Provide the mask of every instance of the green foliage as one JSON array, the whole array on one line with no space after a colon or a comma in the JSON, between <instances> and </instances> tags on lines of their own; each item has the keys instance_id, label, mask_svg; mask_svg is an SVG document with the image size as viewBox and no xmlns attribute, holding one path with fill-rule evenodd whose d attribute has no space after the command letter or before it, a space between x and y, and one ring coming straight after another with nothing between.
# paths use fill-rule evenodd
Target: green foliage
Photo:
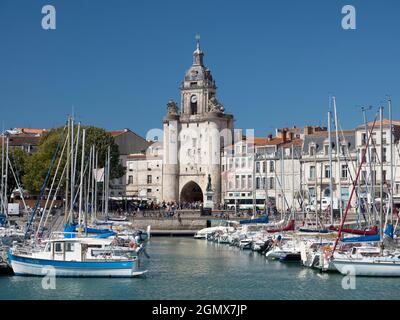
<instances>
[{"instance_id":1,"label":"green foliage","mask_svg":"<svg viewBox=\"0 0 400 320\"><path fill-rule=\"evenodd\" d=\"M67 136L67 128L57 128L49 131L42 136L38 149L33 155L29 157L25 167L25 173L23 177L23 183L25 188L31 193L37 193L41 188L47 173L50 167L53 156L58 146L59 150L51 175L50 180L52 180ZM80 129L79 144L77 152L76 167L76 181L79 181L79 177L81 161L82 135L82 130L86 128L85 157L85 165L87 167L90 149L94 144L97 153L98 151L98 168L104 167L107 154L107 148L111 145L111 169L110 171L111 179L118 178L124 175L125 169L120 163L118 145L116 145L112 136L103 129L91 126L82 126ZM66 163L67 146L60 163L60 168L58 174L59 177ZM74 126L75 138L78 132L78 126Z\"/></svg>"}]
</instances>

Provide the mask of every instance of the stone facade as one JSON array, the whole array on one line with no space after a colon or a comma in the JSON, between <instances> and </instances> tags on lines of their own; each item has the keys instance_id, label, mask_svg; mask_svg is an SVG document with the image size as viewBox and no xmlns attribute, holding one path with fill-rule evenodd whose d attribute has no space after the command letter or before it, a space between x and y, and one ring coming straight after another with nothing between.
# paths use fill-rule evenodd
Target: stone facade
<instances>
[{"instance_id":1,"label":"stone facade","mask_svg":"<svg viewBox=\"0 0 400 320\"><path fill-rule=\"evenodd\" d=\"M225 144L231 143L233 136L233 116L225 113L225 109L216 97L217 89L210 70L205 67L203 61L203 54L198 43L193 55L193 64L186 73L181 86L181 97L180 110L174 101L169 101L167 105L167 112L163 122L163 148L164 152L163 175L163 191L162 200L169 202L203 202L209 174L211 177L212 187L214 194L214 205L221 202L221 173L220 152Z\"/></svg>"}]
</instances>

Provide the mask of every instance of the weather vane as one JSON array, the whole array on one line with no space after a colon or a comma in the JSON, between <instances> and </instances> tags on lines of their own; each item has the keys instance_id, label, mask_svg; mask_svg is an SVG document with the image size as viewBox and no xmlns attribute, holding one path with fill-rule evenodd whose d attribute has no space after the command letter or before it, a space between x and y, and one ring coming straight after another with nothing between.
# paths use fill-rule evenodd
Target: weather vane
<instances>
[{"instance_id":1,"label":"weather vane","mask_svg":"<svg viewBox=\"0 0 400 320\"><path fill-rule=\"evenodd\" d=\"M195 38L197 42L197 48L200 48L200 37L201 39L200 34L197 34L196 33Z\"/></svg>"}]
</instances>

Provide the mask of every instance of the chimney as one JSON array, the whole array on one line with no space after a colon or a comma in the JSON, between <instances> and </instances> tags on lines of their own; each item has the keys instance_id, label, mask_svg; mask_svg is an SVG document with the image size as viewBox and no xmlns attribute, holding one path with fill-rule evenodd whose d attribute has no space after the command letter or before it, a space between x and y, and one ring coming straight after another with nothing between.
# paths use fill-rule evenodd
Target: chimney
<instances>
[{"instance_id":1,"label":"chimney","mask_svg":"<svg viewBox=\"0 0 400 320\"><path fill-rule=\"evenodd\" d=\"M281 137L284 143L285 142L287 141L287 133L286 129L282 129L281 133Z\"/></svg>"},{"instance_id":2,"label":"chimney","mask_svg":"<svg viewBox=\"0 0 400 320\"><path fill-rule=\"evenodd\" d=\"M313 133L313 130L312 126L305 126L304 130L304 134L307 135L309 135Z\"/></svg>"}]
</instances>

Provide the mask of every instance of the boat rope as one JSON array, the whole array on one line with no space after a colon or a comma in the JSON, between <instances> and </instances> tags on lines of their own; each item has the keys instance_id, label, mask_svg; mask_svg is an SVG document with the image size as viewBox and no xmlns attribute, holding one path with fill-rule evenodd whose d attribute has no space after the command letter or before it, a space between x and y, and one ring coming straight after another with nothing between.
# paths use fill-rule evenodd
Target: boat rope
<instances>
[{"instance_id":1,"label":"boat rope","mask_svg":"<svg viewBox=\"0 0 400 320\"><path fill-rule=\"evenodd\" d=\"M43 211L43 213L39 223L35 237L35 239L38 237L44 217L46 216L46 222L51 210L49 210L45 215L46 212L49 200L51 198L51 194L56 180L61 163L68 140L69 134L67 134L62 151L61 152L57 166L52 182L46 201ZM56 196L56 191L53 196L53 200ZM46 225L44 224L43 228Z\"/></svg>"},{"instance_id":2,"label":"boat rope","mask_svg":"<svg viewBox=\"0 0 400 320\"><path fill-rule=\"evenodd\" d=\"M40 202L45 192L46 187L49 179L58 154L62 144L64 133L66 126L65 126L61 135L60 134L60 139L57 146L52 158L51 163L40 191L40 192L35 205L27 222L25 230L24 238L26 239L27 237L33 222L35 216L37 212L40 205Z\"/></svg>"}]
</instances>

